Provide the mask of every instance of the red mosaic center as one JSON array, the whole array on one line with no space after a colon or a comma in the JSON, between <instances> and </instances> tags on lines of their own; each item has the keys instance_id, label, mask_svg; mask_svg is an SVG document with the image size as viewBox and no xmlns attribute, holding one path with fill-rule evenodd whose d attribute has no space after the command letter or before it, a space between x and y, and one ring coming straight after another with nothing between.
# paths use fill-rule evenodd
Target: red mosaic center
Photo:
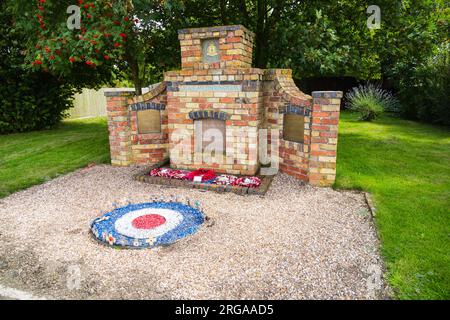
<instances>
[{"instance_id":1,"label":"red mosaic center","mask_svg":"<svg viewBox=\"0 0 450 320\"><path fill-rule=\"evenodd\" d=\"M149 215L144 215L134 219L132 222L132 226L137 229L150 229L155 228L165 223L166 219L162 216L157 214L147 214Z\"/></svg>"}]
</instances>

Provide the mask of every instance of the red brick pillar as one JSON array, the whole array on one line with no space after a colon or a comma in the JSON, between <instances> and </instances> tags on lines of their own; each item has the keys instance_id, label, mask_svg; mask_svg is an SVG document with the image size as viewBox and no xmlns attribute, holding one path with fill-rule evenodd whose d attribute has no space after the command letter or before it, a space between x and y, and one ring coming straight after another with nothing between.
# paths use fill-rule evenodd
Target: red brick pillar
<instances>
[{"instance_id":1,"label":"red brick pillar","mask_svg":"<svg viewBox=\"0 0 450 320\"><path fill-rule=\"evenodd\" d=\"M131 95L130 92L121 92L118 91L114 92L105 92L107 103L107 112L109 133L111 160L111 164L115 166L127 166L131 164L131 158L132 154L131 149L131 145L130 120L128 106L128 99Z\"/></svg>"},{"instance_id":2,"label":"red brick pillar","mask_svg":"<svg viewBox=\"0 0 450 320\"><path fill-rule=\"evenodd\" d=\"M309 165L309 184L316 186L331 186L335 183L336 173L337 144L338 132L338 127L341 99L344 94L340 91L316 91L312 92L313 102L313 109L311 117L311 139Z\"/></svg>"}]
</instances>

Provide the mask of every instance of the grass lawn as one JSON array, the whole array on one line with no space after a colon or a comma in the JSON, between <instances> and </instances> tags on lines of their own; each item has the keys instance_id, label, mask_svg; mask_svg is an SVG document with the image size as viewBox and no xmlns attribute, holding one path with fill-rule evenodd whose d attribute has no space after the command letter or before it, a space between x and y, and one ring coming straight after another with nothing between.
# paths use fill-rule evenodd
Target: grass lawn
<instances>
[{"instance_id":1,"label":"grass lawn","mask_svg":"<svg viewBox=\"0 0 450 320\"><path fill-rule=\"evenodd\" d=\"M382 244L382 252L388 267L390 282L396 292L396 296L401 299L450 299L450 130L414 122L384 117L372 123L356 121L358 116L344 112L340 126L338 153L338 163L336 188L365 190L372 194L378 211L376 219Z\"/></svg>"},{"instance_id":2,"label":"grass lawn","mask_svg":"<svg viewBox=\"0 0 450 320\"><path fill-rule=\"evenodd\" d=\"M109 148L106 118L96 118L96 119L64 121L57 129L35 132L6 135L0 135L0 198L6 196L11 193L45 181L94 162L99 163L109 162Z\"/></svg>"}]
</instances>

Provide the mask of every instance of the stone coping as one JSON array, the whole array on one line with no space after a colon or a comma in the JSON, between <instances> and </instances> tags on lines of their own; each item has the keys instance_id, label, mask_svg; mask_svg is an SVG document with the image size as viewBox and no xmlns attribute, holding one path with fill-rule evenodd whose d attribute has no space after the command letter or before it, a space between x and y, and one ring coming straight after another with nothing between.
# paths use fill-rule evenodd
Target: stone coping
<instances>
[{"instance_id":1,"label":"stone coping","mask_svg":"<svg viewBox=\"0 0 450 320\"><path fill-rule=\"evenodd\" d=\"M173 70L164 72L164 76L173 76L184 75L183 73L190 75L195 71L197 75L203 73L206 75L223 75L246 74L259 74L264 75L264 80L273 80L277 76L288 76L292 77L292 69L264 69L252 67L247 68L218 68L214 69L192 70Z\"/></svg>"},{"instance_id":2,"label":"stone coping","mask_svg":"<svg viewBox=\"0 0 450 320\"><path fill-rule=\"evenodd\" d=\"M135 91L133 90L124 90L122 91L105 91L104 94L105 97L129 97L134 95L135 93Z\"/></svg>"},{"instance_id":3,"label":"stone coping","mask_svg":"<svg viewBox=\"0 0 450 320\"><path fill-rule=\"evenodd\" d=\"M233 67L235 68L221 68L199 69L186 69L166 71L164 74L164 79L176 76L185 76L216 75L251 75L253 74L264 75L265 71L264 69L249 67L251 68L239 68Z\"/></svg>"},{"instance_id":4,"label":"stone coping","mask_svg":"<svg viewBox=\"0 0 450 320\"><path fill-rule=\"evenodd\" d=\"M139 102L137 103L136 103L129 105L130 110L132 111L151 110L165 110L166 106L166 104L162 103L149 102L145 103L143 102Z\"/></svg>"},{"instance_id":5,"label":"stone coping","mask_svg":"<svg viewBox=\"0 0 450 320\"><path fill-rule=\"evenodd\" d=\"M150 89L148 92L143 94L139 96L135 96L129 99L128 100L128 104L139 103L147 101L152 99L156 97L162 93L166 90L166 83L164 82L160 82L155 84L154 84L149 87Z\"/></svg>"},{"instance_id":6,"label":"stone coping","mask_svg":"<svg viewBox=\"0 0 450 320\"><path fill-rule=\"evenodd\" d=\"M343 92L341 91L313 91L311 95L312 95L313 98L324 98L339 99L343 97Z\"/></svg>"},{"instance_id":7,"label":"stone coping","mask_svg":"<svg viewBox=\"0 0 450 320\"><path fill-rule=\"evenodd\" d=\"M189 113L189 118L193 120L208 119L222 120L225 121L230 119L230 115L227 112L214 110L195 110L190 112Z\"/></svg>"},{"instance_id":8,"label":"stone coping","mask_svg":"<svg viewBox=\"0 0 450 320\"><path fill-rule=\"evenodd\" d=\"M149 176L148 174L151 170L168 165L170 160L166 160L146 168L134 176L135 180L142 182L154 184L163 185L170 187L175 187L213 191L218 193L231 192L240 195L257 195L264 196L269 188L274 176L258 176L261 180L261 185L257 188L249 188L247 187L219 185L202 183L195 183L191 181L172 179Z\"/></svg>"},{"instance_id":9,"label":"stone coping","mask_svg":"<svg viewBox=\"0 0 450 320\"><path fill-rule=\"evenodd\" d=\"M282 114L295 114L303 116L310 116L311 114L311 110L310 110L304 106L298 106L290 104L286 104L288 105L281 107L279 111L281 115Z\"/></svg>"},{"instance_id":10,"label":"stone coping","mask_svg":"<svg viewBox=\"0 0 450 320\"><path fill-rule=\"evenodd\" d=\"M248 33L250 33L254 35L254 33L242 25L228 25L226 26L205 27L194 28L190 28L182 29L178 30L178 34L182 34L199 33L213 32L230 31L243 30Z\"/></svg>"}]
</instances>

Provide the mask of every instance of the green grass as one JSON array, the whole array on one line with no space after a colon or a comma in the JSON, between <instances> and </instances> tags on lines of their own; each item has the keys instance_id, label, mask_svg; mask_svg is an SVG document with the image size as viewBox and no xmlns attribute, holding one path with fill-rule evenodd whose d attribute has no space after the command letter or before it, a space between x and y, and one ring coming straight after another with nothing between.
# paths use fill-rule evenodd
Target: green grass
<instances>
[{"instance_id":1,"label":"green grass","mask_svg":"<svg viewBox=\"0 0 450 320\"><path fill-rule=\"evenodd\" d=\"M0 198L14 192L48 180L62 174L67 173L94 162L99 163L109 162L109 148L106 118L96 118L94 119L64 121L57 129L43 131L6 135L0 135Z\"/></svg>"},{"instance_id":2,"label":"green grass","mask_svg":"<svg viewBox=\"0 0 450 320\"><path fill-rule=\"evenodd\" d=\"M365 190L372 194L377 208L376 222L382 243L382 252L388 268L388 278L399 299L450 299L450 133L449 129L386 117L370 123L357 121L357 115L343 112L340 126L336 188Z\"/></svg>"}]
</instances>

